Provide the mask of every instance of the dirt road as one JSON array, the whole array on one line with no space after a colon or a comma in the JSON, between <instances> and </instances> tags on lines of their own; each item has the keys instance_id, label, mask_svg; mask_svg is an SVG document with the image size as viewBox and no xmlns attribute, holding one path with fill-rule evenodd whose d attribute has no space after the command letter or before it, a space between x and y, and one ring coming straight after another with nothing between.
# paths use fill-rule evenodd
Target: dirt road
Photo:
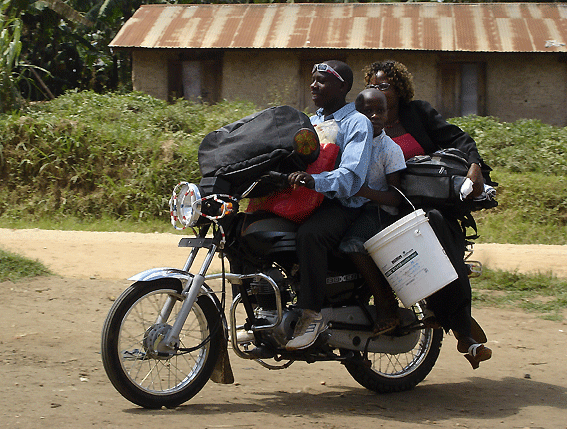
<instances>
[{"instance_id":1,"label":"dirt road","mask_svg":"<svg viewBox=\"0 0 567 429\"><path fill-rule=\"evenodd\" d=\"M308 364L297 362L284 371L270 371L253 362L240 359L230 352L236 384L218 385L211 382L191 401L173 410L144 410L124 400L110 385L100 362L100 331L113 299L129 284L125 278L146 268L158 266L182 266L187 251L176 247L179 236L174 234L92 233L0 229L0 247L40 260L56 272L57 276L15 283L0 283L0 309L3 328L0 332L0 366L4 382L0 395L1 427L20 428L112 428L135 427L250 428L427 428L567 428L567 322L546 321L522 312L488 308L474 309L474 315L485 328L495 357L474 371L456 350L454 337L446 336L440 358L430 375L412 391L394 395L377 395L359 386L339 363ZM567 251L563 246L522 247L495 245L477 246L476 258L495 268L516 268L520 271L549 270L566 277L564 262Z\"/></svg>"},{"instance_id":2,"label":"dirt road","mask_svg":"<svg viewBox=\"0 0 567 429\"><path fill-rule=\"evenodd\" d=\"M78 278L125 279L148 268L166 266L181 268L188 254L187 249L177 247L181 233L155 234L104 232L54 231L31 229L16 230L0 228L0 247L10 250L42 262L56 273L65 277ZM522 272L552 271L558 276L567 278L567 246L547 245L534 245L520 246L504 244L476 244L473 259L481 261L485 266L496 269L515 270ZM220 271L220 265L215 258L216 269Z\"/></svg>"}]
</instances>

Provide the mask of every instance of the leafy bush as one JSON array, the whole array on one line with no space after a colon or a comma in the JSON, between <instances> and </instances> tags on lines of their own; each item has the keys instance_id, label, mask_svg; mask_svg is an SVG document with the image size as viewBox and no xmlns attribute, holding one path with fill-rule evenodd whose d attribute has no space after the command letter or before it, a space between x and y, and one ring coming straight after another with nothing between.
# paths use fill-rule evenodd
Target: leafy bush
<instances>
[{"instance_id":1,"label":"leafy bush","mask_svg":"<svg viewBox=\"0 0 567 429\"><path fill-rule=\"evenodd\" d=\"M567 176L567 129L544 124L538 120L519 120L513 123L498 122L495 118L489 117L468 116L461 118L454 118L450 121L468 132L476 142L483 157L492 167L498 170L503 169L513 173L539 173L547 175L562 176Z\"/></svg>"},{"instance_id":2,"label":"leafy bush","mask_svg":"<svg viewBox=\"0 0 567 429\"><path fill-rule=\"evenodd\" d=\"M499 204L496 208L475 213L474 217L479 225L480 241L485 242L512 243L517 244L567 244L567 178L563 176L549 176L538 173L527 173L523 174L511 173L504 170L498 170L491 176L500 184L497 188L497 200Z\"/></svg>"},{"instance_id":3,"label":"leafy bush","mask_svg":"<svg viewBox=\"0 0 567 429\"><path fill-rule=\"evenodd\" d=\"M14 68L17 67L22 45L20 39L22 28L22 20L17 16L7 16L6 11L9 7L9 3L5 1L0 3L0 112L5 112L18 107L21 100L21 97L17 90L17 83L18 77L14 72Z\"/></svg>"},{"instance_id":4,"label":"leafy bush","mask_svg":"<svg viewBox=\"0 0 567 429\"><path fill-rule=\"evenodd\" d=\"M499 183L497 190L498 208L475 213L475 219L479 225L480 241L489 242L556 244L567 244L567 129L544 124L537 120L519 120L513 123L502 123L491 117L468 116L461 118L454 118L450 121L459 126L474 138L484 160L493 168L492 179Z\"/></svg>"},{"instance_id":5,"label":"leafy bush","mask_svg":"<svg viewBox=\"0 0 567 429\"><path fill-rule=\"evenodd\" d=\"M200 175L197 160L197 148L202 139L208 132L248 115L254 111L254 106L248 103L222 103L212 106L181 100L173 104L139 93L125 95L111 94L100 95L93 92L71 92L50 102L37 104L17 114L0 116L0 177L2 181L1 190L0 215L9 218L25 215L33 219L41 216L70 215L85 218L98 218L104 215L133 219L162 216L168 211L167 198L174 184L181 180L198 181Z\"/></svg>"},{"instance_id":6,"label":"leafy bush","mask_svg":"<svg viewBox=\"0 0 567 429\"><path fill-rule=\"evenodd\" d=\"M95 219L108 225L113 219L122 221L145 220L164 222L168 215L167 201L172 188L179 180L198 181L200 177L197 159L197 147L207 133L257 111L253 104L242 102L223 102L216 105L197 104L181 100L172 104L141 93L120 94L110 93L102 95L88 92L69 92L53 101L32 105L19 113L0 115L0 220L5 224L18 224L23 218L29 223L47 218L58 224L66 219L78 219L87 223ZM492 117L469 116L450 120L473 136L485 161L494 168L492 176L500 185L497 189L498 208L475 213L482 242L567 244L567 129L548 125L535 120L521 120L514 123L503 123Z\"/></svg>"}]
</instances>

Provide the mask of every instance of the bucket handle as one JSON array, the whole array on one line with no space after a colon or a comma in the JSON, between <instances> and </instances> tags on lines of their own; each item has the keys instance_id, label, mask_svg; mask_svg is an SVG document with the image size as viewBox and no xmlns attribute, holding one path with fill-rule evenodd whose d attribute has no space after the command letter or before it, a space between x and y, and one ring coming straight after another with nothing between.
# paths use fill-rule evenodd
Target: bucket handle
<instances>
[{"instance_id":1,"label":"bucket handle","mask_svg":"<svg viewBox=\"0 0 567 429\"><path fill-rule=\"evenodd\" d=\"M396 187L392 185L389 185L393 188L399 193L400 193L403 198L409 203L415 213L416 209L414 205L411 202L405 195L401 190Z\"/></svg>"},{"instance_id":2,"label":"bucket handle","mask_svg":"<svg viewBox=\"0 0 567 429\"><path fill-rule=\"evenodd\" d=\"M405 200L409 203L413 210L413 212L417 220L418 216L416 212L417 211L415 207L412 203L405 195L401 190L396 187L392 185L389 185L393 188L399 193L400 193ZM416 235L420 235L419 226L416 231L415 230Z\"/></svg>"}]
</instances>

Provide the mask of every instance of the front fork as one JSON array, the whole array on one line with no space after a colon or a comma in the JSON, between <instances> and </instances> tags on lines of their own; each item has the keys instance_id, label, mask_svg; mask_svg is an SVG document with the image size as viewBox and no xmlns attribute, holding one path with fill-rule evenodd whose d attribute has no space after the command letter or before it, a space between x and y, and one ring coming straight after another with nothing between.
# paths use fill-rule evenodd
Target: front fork
<instances>
[{"instance_id":1,"label":"front fork","mask_svg":"<svg viewBox=\"0 0 567 429\"><path fill-rule=\"evenodd\" d=\"M187 282L182 292L185 298L174 322L171 328L163 339L159 343L159 347L163 350L155 350L158 351L169 352L174 351L179 344L179 336L182 329L192 308L200 293L205 281L205 275L209 268L220 242L220 237L218 233L214 234L214 238L206 238L209 227L202 228L198 237L194 238L182 238L179 243L178 247L192 247L190 254L184 266L182 271L175 270L184 277L187 275ZM164 323L169 319L171 311L175 305L176 298L170 296L165 303L156 322L157 324ZM195 260L198 253L201 248L209 248L198 273L194 276L188 275L189 271Z\"/></svg>"},{"instance_id":2,"label":"front fork","mask_svg":"<svg viewBox=\"0 0 567 429\"><path fill-rule=\"evenodd\" d=\"M276 299L277 319L272 325L253 326L254 330L265 330L273 328L281 323L283 316L283 309L281 295L278 285L272 278L262 273L250 274L240 274L226 273L206 275L215 254L219 246L219 238L204 238L202 233L201 237L195 238L184 238L179 242L179 247L193 247L189 256L183 268L183 272L188 273L200 249L205 247L209 249L197 274L189 279L182 293L185 298L172 326L158 346L164 349L156 351L170 352L176 349L179 343L179 335L193 306L199 295L206 280L213 280L220 279L227 280L232 284L242 284L245 279L265 280L272 287ZM176 299L170 296L165 304L156 323L165 323L168 319ZM240 294L231 307L231 339L236 339L236 330L234 309L241 300Z\"/></svg>"},{"instance_id":3,"label":"front fork","mask_svg":"<svg viewBox=\"0 0 567 429\"><path fill-rule=\"evenodd\" d=\"M182 293L186 297L176 318L163 343L168 350L174 350L179 343L179 335L194 304L198 297L205 280L205 275L211 264L218 245L211 244L198 273L190 279ZM184 267L184 271L188 272L198 252L198 248L194 247ZM168 308L172 307L169 302L175 300L171 296L163 307Z\"/></svg>"}]
</instances>

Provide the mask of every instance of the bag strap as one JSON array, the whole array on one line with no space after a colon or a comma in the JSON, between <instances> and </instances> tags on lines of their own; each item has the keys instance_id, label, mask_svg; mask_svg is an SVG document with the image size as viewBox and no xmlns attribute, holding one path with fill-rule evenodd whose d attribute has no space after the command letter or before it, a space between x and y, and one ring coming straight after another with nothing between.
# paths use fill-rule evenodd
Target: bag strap
<instances>
[{"instance_id":1,"label":"bag strap","mask_svg":"<svg viewBox=\"0 0 567 429\"><path fill-rule=\"evenodd\" d=\"M479 238L476 222L473 217L471 212L459 216L459 219L462 230L466 240L474 240ZM474 234L470 235L467 235L467 228L471 228L474 230Z\"/></svg>"}]
</instances>

